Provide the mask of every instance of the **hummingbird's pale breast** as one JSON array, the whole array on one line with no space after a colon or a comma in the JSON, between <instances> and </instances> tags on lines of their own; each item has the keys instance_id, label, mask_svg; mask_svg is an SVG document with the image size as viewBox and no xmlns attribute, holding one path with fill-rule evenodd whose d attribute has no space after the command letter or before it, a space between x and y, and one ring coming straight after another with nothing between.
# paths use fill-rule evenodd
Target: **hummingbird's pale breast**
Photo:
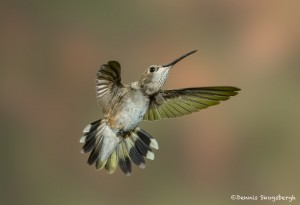
<instances>
[{"instance_id":1,"label":"hummingbird's pale breast","mask_svg":"<svg viewBox=\"0 0 300 205\"><path fill-rule=\"evenodd\" d=\"M126 89L127 91L122 93L123 95L112 101L111 108L105 117L108 119L109 126L118 133L119 132L127 132L132 130L142 121L143 117L148 109L150 100L148 96L145 96L141 90L132 89L130 86L127 86L122 89Z\"/></svg>"}]
</instances>

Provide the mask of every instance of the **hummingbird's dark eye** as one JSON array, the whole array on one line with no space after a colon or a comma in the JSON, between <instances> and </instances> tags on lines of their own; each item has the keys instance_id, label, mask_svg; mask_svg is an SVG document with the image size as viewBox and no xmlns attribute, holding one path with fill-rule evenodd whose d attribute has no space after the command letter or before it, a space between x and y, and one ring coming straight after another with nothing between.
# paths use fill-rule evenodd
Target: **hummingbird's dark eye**
<instances>
[{"instance_id":1,"label":"hummingbird's dark eye","mask_svg":"<svg viewBox=\"0 0 300 205\"><path fill-rule=\"evenodd\" d=\"M151 72L153 72L157 69L154 67L150 67L149 70Z\"/></svg>"}]
</instances>

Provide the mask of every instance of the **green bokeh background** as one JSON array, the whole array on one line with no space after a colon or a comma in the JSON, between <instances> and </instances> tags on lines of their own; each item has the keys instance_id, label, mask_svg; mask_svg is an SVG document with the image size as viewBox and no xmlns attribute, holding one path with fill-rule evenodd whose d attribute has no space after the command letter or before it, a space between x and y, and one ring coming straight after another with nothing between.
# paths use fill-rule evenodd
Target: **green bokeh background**
<instances>
[{"instance_id":1,"label":"green bokeh background","mask_svg":"<svg viewBox=\"0 0 300 205\"><path fill-rule=\"evenodd\" d=\"M1 161L0 204L41 204L45 205L62 204L146 204L267 204L267 201L231 201L230 196L236 193L243 196L262 195L294 195L300 201L300 167L299 163L300 123L300 57L300 24L299 1L244 0L202 1L196 0L136 1L4 1L0 3L0 84ZM153 162L148 160L145 171L134 166L132 177L125 177L119 170L112 176L88 166L86 162L88 156L80 153L81 147L79 141L84 126L102 116L95 99L95 77L98 67L109 60L118 60L122 66L122 82L128 83L138 79L150 64L164 64L192 49L199 49L196 53L176 65L165 85L166 89L197 86L230 85L242 88L240 94L219 105L185 117L157 122L143 122L140 126L157 138L160 147Z\"/></svg>"}]
</instances>

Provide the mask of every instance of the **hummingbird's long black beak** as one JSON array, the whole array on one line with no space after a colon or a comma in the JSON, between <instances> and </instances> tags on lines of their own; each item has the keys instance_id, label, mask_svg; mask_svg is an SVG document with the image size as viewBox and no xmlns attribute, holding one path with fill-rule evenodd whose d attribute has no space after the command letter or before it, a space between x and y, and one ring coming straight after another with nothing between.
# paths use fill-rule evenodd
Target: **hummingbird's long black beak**
<instances>
[{"instance_id":1,"label":"hummingbird's long black beak","mask_svg":"<svg viewBox=\"0 0 300 205\"><path fill-rule=\"evenodd\" d=\"M175 65L175 64L183 59L188 56L196 52L198 50L194 50L192 51L191 51L187 53L176 59L170 63L169 64L161 65L164 67L170 67Z\"/></svg>"}]
</instances>

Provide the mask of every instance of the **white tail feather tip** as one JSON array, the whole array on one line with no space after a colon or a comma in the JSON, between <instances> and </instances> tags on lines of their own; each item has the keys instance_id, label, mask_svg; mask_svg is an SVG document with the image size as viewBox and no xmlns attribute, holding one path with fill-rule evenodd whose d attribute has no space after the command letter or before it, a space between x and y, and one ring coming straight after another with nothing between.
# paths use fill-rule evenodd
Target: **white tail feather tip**
<instances>
[{"instance_id":1,"label":"white tail feather tip","mask_svg":"<svg viewBox=\"0 0 300 205\"><path fill-rule=\"evenodd\" d=\"M154 160L154 153L150 151L148 151L146 155L146 159L147 158L151 160Z\"/></svg>"},{"instance_id":2,"label":"white tail feather tip","mask_svg":"<svg viewBox=\"0 0 300 205\"><path fill-rule=\"evenodd\" d=\"M159 149L159 147L157 141L153 138L152 140L151 138L150 147L155 149Z\"/></svg>"},{"instance_id":3,"label":"white tail feather tip","mask_svg":"<svg viewBox=\"0 0 300 205\"><path fill-rule=\"evenodd\" d=\"M142 169L143 169L147 166L143 163L142 163L138 166Z\"/></svg>"},{"instance_id":4,"label":"white tail feather tip","mask_svg":"<svg viewBox=\"0 0 300 205\"><path fill-rule=\"evenodd\" d=\"M90 123L89 125L88 125L84 128L83 133L88 133L90 131L91 125Z\"/></svg>"},{"instance_id":5,"label":"white tail feather tip","mask_svg":"<svg viewBox=\"0 0 300 205\"><path fill-rule=\"evenodd\" d=\"M85 143L86 139L86 136L83 136L81 137L79 142L81 143Z\"/></svg>"}]
</instances>

